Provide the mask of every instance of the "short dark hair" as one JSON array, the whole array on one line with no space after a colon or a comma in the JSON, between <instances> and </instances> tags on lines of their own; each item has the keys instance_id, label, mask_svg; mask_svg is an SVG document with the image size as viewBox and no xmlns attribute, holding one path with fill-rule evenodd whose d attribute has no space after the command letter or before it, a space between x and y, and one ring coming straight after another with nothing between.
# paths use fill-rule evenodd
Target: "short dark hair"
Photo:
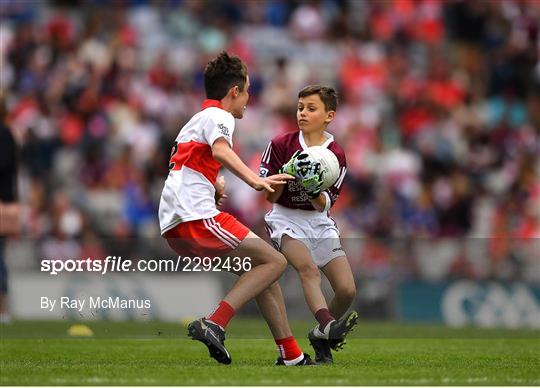
<instances>
[{"instance_id":1,"label":"short dark hair","mask_svg":"<svg viewBox=\"0 0 540 388\"><path fill-rule=\"evenodd\" d=\"M213 60L208 63L204 71L204 81L206 96L209 99L220 100L224 98L231 87L236 86L243 90L247 81L247 67L238 56L230 55L227 52L223 51Z\"/></svg>"},{"instance_id":2,"label":"short dark hair","mask_svg":"<svg viewBox=\"0 0 540 388\"><path fill-rule=\"evenodd\" d=\"M324 104L326 111L337 111L338 97L336 92L333 88L319 85L310 85L303 88L298 94L298 98L303 98L315 94L319 95L320 98Z\"/></svg>"}]
</instances>

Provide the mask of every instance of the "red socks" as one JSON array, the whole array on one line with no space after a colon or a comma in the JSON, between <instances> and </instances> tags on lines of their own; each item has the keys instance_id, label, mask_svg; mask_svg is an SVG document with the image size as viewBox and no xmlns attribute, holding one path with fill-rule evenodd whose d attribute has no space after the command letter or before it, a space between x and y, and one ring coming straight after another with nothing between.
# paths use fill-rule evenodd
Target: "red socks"
<instances>
[{"instance_id":1,"label":"red socks","mask_svg":"<svg viewBox=\"0 0 540 388\"><path fill-rule=\"evenodd\" d=\"M328 324L329 323L335 319L330 313L328 309L326 308L321 308L323 309L319 309L315 314L315 317L319 324L319 331L323 334L324 330Z\"/></svg>"},{"instance_id":2,"label":"red socks","mask_svg":"<svg viewBox=\"0 0 540 388\"><path fill-rule=\"evenodd\" d=\"M235 314L235 311L233 307L229 305L226 301L222 300L216 308L207 318L209 320L218 325L225 330L229 322Z\"/></svg>"},{"instance_id":3,"label":"red socks","mask_svg":"<svg viewBox=\"0 0 540 388\"><path fill-rule=\"evenodd\" d=\"M302 350L299 347L296 341L293 336L292 336L281 339L275 339L275 343L277 344L278 350L280 354L283 359L288 361L290 360L294 360L302 356L303 354Z\"/></svg>"},{"instance_id":4,"label":"red socks","mask_svg":"<svg viewBox=\"0 0 540 388\"><path fill-rule=\"evenodd\" d=\"M299 359L304 355L293 336L292 336L280 339L275 339L279 352L284 361L290 361ZM225 329L231 319L235 315L235 310L226 301L222 300L213 312L206 318L209 320Z\"/></svg>"}]
</instances>

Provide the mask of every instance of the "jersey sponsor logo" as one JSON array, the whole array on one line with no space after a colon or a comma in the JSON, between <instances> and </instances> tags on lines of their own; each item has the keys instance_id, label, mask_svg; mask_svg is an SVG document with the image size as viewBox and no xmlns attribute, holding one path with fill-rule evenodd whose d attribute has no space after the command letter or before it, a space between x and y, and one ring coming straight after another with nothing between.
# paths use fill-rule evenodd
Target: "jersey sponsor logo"
<instances>
[{"instance_id":1,"label":"jersey sponsor logo","mask_svg":"<svg viewBox=\"0 0 540 388\"><path fill-rule=\"evenodd\" d=\"M300 192L304 191L303 187L300 183L295 180L292 180L287 182L289 192L296 192L300 191Z\"/></svg>"},{"instance_id":2,"label":"jersey sponsor logo","mask_svg":"<svg viewBox=\"0 0 540 388\"><path fill-rule=\"evenodd\" d=\"M269 170L268 169L261 166L260 169L260 171L259 176L263 178L267 177L267 176L269 172Z\"/></svg>"},{"instance_id":3,"label":"jersey sponsor logo","mask_svg":"<svg viewBox=\"0 0 540 388\"><path fill-rule=\"evenodd\" d=\"M303 192L299 194L300 195L290 197L291 202L296 203L302 203L310 201L308 195L304 192Z\"/></svg>"},{"instance_id":4,"label":"jersey sponsor logo","mask_svg":"<svg viewBox=\"0 0 540 388\"><path fill-rule=\"evenodd\" d=\"M332 252L343 251L342 247L337 247L333 249L332 248Z\"/></svg>"},{"instance_id":5,"label":"jersey sponsor logo","mask_svg":"<svg viewBox=\"0 0 540 388\"><path fill-rule=\"evenodd\" d=\"M230 132L228 128L223 124L218 124L218 128L220 133L225 136L228 137L230 137Z\"/></svg>"}]
</instances>

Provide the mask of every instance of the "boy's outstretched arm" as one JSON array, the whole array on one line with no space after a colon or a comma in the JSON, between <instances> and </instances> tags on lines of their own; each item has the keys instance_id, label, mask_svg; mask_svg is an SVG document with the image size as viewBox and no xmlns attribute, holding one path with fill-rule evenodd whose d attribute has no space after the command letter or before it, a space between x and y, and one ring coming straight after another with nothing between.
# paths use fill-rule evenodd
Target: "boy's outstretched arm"
<instances>
[{"instance_id":1,"label":"boy's outstretched arm","mask_svg":"<svg viewBox=\"0 0 540 388\"><path fill-rule=\"evenodd\" d=\"M264 178L260 177L247 166L232 149L226 139L222 138L218 138L212 145L212 152L214 159L228 169L253 188L258 191L265 190L272 192L276 191L271 187L274 185L281 185L285 184L287 180L296 179L288 174L279 174Z\"/></svg>"}]
</instances>

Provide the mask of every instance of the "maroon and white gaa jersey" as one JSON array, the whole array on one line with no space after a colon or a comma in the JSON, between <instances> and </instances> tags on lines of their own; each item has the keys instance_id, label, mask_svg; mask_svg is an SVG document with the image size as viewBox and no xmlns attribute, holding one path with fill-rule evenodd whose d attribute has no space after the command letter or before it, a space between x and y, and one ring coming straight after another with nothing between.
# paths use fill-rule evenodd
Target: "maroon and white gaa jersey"
<instances>
[{"instance_id":1,"label":"maroon and white gaa jersey","mask_svg":"<svg viewBox=\"0 0 540 388\"><path fill-rule=\"evenodd\" d=\"M287 162L297 150L304 150L308 148L304 140L302 131L295 131L275 137L268 145L262 156L260 167L260 176L264 177L277 174L279 169ZM294 181L288 181L277 203L290 209L315 210L311 203L300 182ZM322 193L327 196L327 201L330 200L330 206L327 205L327 209L334 204L340 194L341 188L346 172L346 158L343 150L334 140L334 136L325 131L324 134L327 139L322 145L332 151L336 156L339 162L340 168L340 174L335 184Z\"/></svg>"}]
</instances>

